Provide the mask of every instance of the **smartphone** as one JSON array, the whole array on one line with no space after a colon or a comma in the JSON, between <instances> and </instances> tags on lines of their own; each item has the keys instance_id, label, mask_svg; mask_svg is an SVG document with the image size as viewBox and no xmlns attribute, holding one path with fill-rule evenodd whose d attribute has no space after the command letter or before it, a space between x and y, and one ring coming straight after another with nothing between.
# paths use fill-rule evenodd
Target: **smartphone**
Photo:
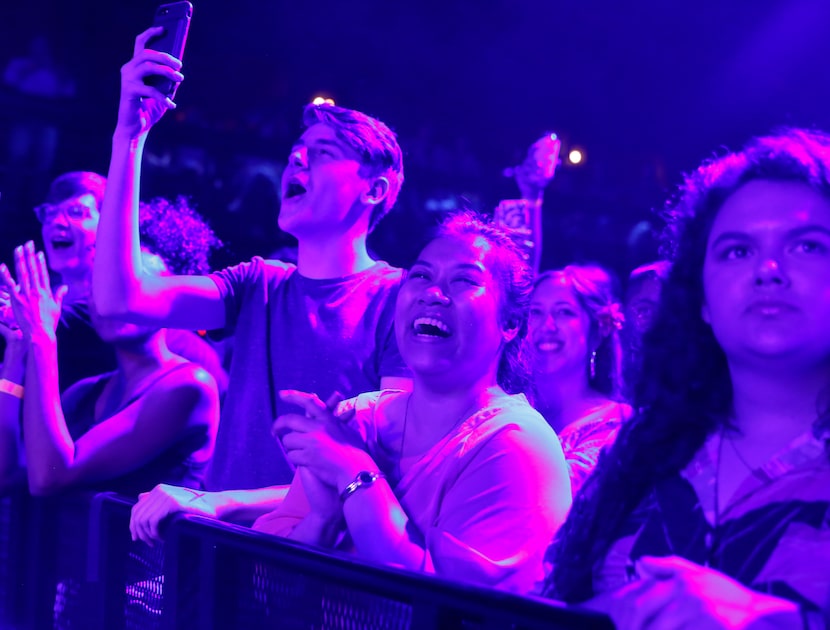
<instances>
[{"instance_id":1,"label":"smartphone","mask_svg":"<svg viewBox=\"0 0 830 630\"><path fill-rule=\"evenodd\" d=\"M176 58L182 60L193 10L192 4L186 0L172 3L160 5L155 14L153 26L160 26L164 28L164 32L148 41L145 47L167 53ZM168 97L172 98L177 88L177 83L161 76L150 76L145 79L146 84L156 88Z\"/></svg>"}]
</instances>

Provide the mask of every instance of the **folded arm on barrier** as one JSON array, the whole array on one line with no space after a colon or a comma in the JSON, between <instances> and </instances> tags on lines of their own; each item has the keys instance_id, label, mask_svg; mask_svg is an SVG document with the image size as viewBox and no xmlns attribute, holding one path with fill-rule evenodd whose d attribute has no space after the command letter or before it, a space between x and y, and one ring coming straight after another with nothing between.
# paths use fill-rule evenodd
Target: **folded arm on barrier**
<instances>
[{"instance_id":1,"label":"folded arm on barrier","mask_svg":"<svg viewBox=\"0 0 830 630\"><path fill-rule=\"evenodd\" d=\"M274 510L282 503L288 491L288 486L274 486L259 489L210 492L163 484L159 484L148 493L142 493L132 511L130 522L130 531L134 540L141 540L151 545L162 540L162 535L160 529L168 518L176 514L190 514L244 524L249 524L257 518Z\"/></svg>"}]
</instances>

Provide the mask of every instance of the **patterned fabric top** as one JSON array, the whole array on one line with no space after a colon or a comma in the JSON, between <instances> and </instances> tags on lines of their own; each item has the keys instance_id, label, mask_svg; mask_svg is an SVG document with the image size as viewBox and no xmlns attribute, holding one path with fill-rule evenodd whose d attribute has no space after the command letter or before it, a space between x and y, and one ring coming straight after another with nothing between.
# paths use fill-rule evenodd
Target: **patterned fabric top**
<instances>
[{"instance_id":1,"label":"patterned fabric top","mask_svg":"<svg viewBox=\"0 0 830 630\"><path fill-rule=\"evenodd\" d=\"M611 445L615 440L623 421L631 417L632 409L629 405L613 401L608 401L592 409L583 417L562 429L558 435L569 470L573 495L575 496L596 466L600 454L605 447Z\"/></svg>"},{"instance_id":2,"label":"patterned fabric top","mask_svg":"<svg viewBox=\"0 0 830 630\"><path fill-rule=\"evenodd\" d=\"M619 589L627 580L627 565L643 555L663 556L676 555L721 571L755 590L791 600L817 611L823 611L830 602L830 467L824 442L807 433L798 438L746 478L720 513L715 528L714 497L718 447L721 436L717 434L711 438L682 473L665 479L656 485L625 523L621 538L614 543L601 568L594 576L594 592Z\"/></svg>"}]
</instances>

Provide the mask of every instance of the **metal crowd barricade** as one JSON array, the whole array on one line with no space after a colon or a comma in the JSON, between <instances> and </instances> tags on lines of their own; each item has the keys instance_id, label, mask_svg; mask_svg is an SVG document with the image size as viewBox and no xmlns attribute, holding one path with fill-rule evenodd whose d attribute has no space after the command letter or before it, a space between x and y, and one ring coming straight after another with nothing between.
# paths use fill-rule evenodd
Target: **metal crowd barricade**
<instances>
[{"instance_id":1,"label":"metal crowd barricade","mask_svg":"<svg viewBox=\"0 0 830 630\"><path fill-rule=\"evenodd\" d=\"M361 562L347 556L324 553L299 544L200 517L181 516L167 530L163 629L195 626L203 630L277 628L288 630L458 630L590 628L613 628L605 616L568 608L543 599L524 597Z\"/></svg>"},{"instance_id":2,"label":"metal crowd barricade","mask_svg":"<svg viewBox=\"0 0 830 630\"><path fill-rule=\"evenodd\" d=\"M6 496L0 497L0 628L14 628L22 626L25 616L24 610L26 555L26 531L28 500L28 494L23 491L15 491Z\"/></svg>"},{"instance_id":3,"label":"metal crowd barricade","mask_svg":"<svg viewBox=\"0 0 830 630\"><path fill-rule=\"evenodd\" d=\"M128 525L132 500L110 493L68 495L52 499L32 498L21 492L0 500L0 629L5 630L40 630L46 628L97 630L147 630L192 629L207 630L278 628L288 630L456 630L591 628L612 628L604 616L559 606L552 602L446 581L430 576L376 566L339 554L331 554L238 527L199 517L179 515L167 526L165 544L152 547L130 541Z\"/></svg>"},{"instance_id":4,"label":"metal crowd barricade","mask_svg":"<svg viewBox=\"0 0 830 630\"><path fill-rule=\"evenodd\" d=\"M161 627L161 589L158 580L163 570L163 546L153 549L130 540L128 525L132 500L110 493L82 493L50 498L35 498L22 491L0 499L0 627L4 630L40 630L45 628L95 630L139 629Z\"/></svg>"}]
</instances>

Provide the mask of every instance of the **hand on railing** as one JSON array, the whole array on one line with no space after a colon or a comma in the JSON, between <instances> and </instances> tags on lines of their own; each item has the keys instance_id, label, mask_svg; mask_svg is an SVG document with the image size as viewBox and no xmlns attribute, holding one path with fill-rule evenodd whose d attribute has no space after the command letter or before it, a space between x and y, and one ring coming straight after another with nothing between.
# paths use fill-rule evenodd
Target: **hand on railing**
<instances>
[{"instance_id":1,"label":"hand on railing","mask_svg":"<svg viewBox=\"0 0 830 630\"><path fill-rule=\"evenodd\" d=\"M159 484L149 492L139 494L138 501L132 508L130 522L130 530L131 536L134 541L140 540L152 546L161 541L160 527L169 516L178 513L186 513L215 518L217 517L216 493L201 491L164 484Z\"/></svg>"}]
</instances>

